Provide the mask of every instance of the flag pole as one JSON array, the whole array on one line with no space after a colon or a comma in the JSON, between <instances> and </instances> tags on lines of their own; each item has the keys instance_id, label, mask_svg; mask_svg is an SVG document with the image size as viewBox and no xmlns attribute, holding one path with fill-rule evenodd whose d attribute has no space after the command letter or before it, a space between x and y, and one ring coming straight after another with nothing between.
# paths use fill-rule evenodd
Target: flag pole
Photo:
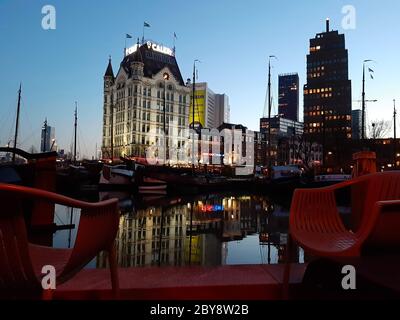
<instances>
[{"instance_id":1,"label":"flag pole","mask_svg":"<svg viewBox=\"0 0 400 320\"><path fill-rule=\"evenodd\" d=\"M142 46L144 43L144 37L145 27L145 23L143 23L143 27L142 40Z\"/></svg>"}]
</instances>

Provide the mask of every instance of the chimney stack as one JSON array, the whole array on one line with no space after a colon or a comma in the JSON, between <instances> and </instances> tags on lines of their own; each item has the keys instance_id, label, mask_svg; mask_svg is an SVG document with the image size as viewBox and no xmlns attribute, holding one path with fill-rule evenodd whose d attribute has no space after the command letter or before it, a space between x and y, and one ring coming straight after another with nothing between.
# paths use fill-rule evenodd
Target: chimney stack
<instances>
[{"instance_id":1,"label":"chimney stack","mask_svg":"<svg viewBox=\"0 0 400 320\"><path fill-rule=\"evenodd\" d=\"M328 17L326 20L326 31L327 33L330 32L330 20Z\"/></svg>"}]
</instances>

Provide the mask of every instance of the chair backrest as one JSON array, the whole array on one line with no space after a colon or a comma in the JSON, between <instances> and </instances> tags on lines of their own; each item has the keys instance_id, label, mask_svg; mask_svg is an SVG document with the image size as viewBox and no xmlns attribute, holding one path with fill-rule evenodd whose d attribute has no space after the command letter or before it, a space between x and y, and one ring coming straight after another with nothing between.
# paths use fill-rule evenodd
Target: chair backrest
<instances>
[{"instance_id":1,"label":"chair backrest","mask_svg":"<svg viewBox=\"0 0 400 320\"><path fill-rule=\"evenodd\" d=\"M379 173L368 176L368 186L366 194L364 210L371 210L374 205L377 201L400 200L400 171L393 171L389 172Z\"/></svg>"},{"instance_id":2,"label":"chair backrest","mask_svg":"<svg viewBox=\"0 0 400 320\"><path fill-rule=\"evenodd\" d=\"M390 171L392 172L377 173L361 177L358 183L352 186L352 227L353 231L357 231L361 225L366 213L371 210L377 201L396 200L400 200L400 171Z\"/></svg>"},{"instance_id":3,"label":"chair backrest","mask_svg":"<svg viewBox=\"0 0 400 320\"><path fill-rule=\"evenodd\" d=\"M21 206L21 198L14 196L7 192L0 191L0 278L0 290L6 290L11 292L14 289L36 290L40 289L40 284L34 273L28 248L28 242L26 228Z\"/></svg>"},{"instance_id":4,"label":"chair backrest","mask_svg":"<svg viewBox=\"0 0 400 320\"><path fill-rule=\"evenodd\" d=\"M390 252L397 251L395 252L400 252L400 201L396 201L392 202L388 201L388 202L381 204L378 219L374 228L367 241L365 246L365 250L373 250L379 253Z\"/></svg>"}]
</instances>

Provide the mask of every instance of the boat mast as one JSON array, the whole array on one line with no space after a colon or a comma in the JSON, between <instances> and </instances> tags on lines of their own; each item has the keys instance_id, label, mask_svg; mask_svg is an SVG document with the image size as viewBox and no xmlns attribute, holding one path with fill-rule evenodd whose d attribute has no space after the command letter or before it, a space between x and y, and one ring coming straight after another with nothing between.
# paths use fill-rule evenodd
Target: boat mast
<instances>
[{"instance_id":1,"label":"boat mast","mask_svg":"<svg viewBox=\"0 0 400 320\"><path fill-rule=\"evenodd\" d=\"M15 163L15 159L16 155L15 150L16 152L18 134L19 124L20 105L21 99L21 89L22 85L20 82L20 85L18 93L18 100L17 109L16 122L15 129L14 146L14 151L12 160L14 164Z\"/></svg>"},{"instance_id":2,"label":"boat mast","mask_svg":"<svg viewBox=\"0 0 400 320\"><path fill-rule=\"evenodd\" d=\"M397 166L397 129L396 127L397 123L396 122L397 118L396 101L395 99L393 100L394 106L393 118L394 122L394 167L396 170Z\"/></svg>"},{"instance_id":3,"label":"boat mast","mask_svg":"<svg viewBox=\"0 0 400 320\"><path fill-rule=\"evenodd\" d=\"M77 102L75 102L75 114L74 131L74 164L76 164L77 156L76 158L77 140Z\"/></svg>"},{"instance_id":4,"label":"boat mast","mask_svg":"<svg viewBox=\"0 0 400 320\"><path fill-rule=\"evenodd\" d=\"M271 115L272 104L271 83L271 60L272 58L276 59L278 58L274 55L270 55L269 57L268 70L268 124L269 122L268 129L268 146L267 151L268 149L268 173L271 178L272 161L271 160L271 122L272 124Z\"/></svg>"},{"instance_id":5,"label":"boat mast","mask_svg":"<svg viewBox=\"0 0 400 320\"><path fill-rule=\"evenodd\" d=\"M271 99L271 62L269 58L268 71L268 123L269 121L268 128L268 171L270 176L271 174L271 127L271 122L272 124L271 117L271 104L272 106Z\"/></svg>"}]
</instances>

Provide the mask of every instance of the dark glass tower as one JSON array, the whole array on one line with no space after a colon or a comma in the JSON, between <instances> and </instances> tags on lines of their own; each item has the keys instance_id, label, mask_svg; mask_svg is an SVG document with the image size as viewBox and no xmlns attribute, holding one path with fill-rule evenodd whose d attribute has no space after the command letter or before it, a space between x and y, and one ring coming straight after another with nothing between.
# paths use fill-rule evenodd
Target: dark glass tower
<instances>
[{"instance_id":1,"label":"dark glass tower","mask_svg":"<svg viewBox=\"0 0 400 320\"><path fill-rule=\"evenodd\" d=\"M285 74L279 76L279 114L284 118L298 122L299 118L299 77L297 73L291 74Z\"/></svg>"},{"instance_id":2,"label":"dark glass tower","mask_svg":"<svg viewBox=\"0 0 400 320\"><path fill-rule=\"evenodd\" d=\"M340 160L340 153L343 152L342 147L346 142L352 138L351 125L351 106L352 102L351 89L351 82L348 75L348 52L345 46L345 36L337 31L330 31L329 26L329 21L327 19L326 32L317 34L316 37L310 40L310 52L307 56L307 83L304 87L304 127L305 138L310 142L316 142L322 144L324 148L324 160L332 163L332 156L336 157L335 166Z\"/></svg>"}]
</instances>

